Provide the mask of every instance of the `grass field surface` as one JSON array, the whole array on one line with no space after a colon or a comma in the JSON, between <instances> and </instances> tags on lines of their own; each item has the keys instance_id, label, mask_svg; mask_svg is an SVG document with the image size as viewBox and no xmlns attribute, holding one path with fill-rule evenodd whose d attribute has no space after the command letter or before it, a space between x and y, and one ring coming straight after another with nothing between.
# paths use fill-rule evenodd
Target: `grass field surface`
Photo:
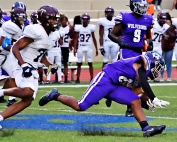
<instances>
[{"instance_id":1,"label":"grass field surface","mask_svg":"<svg viewBox=\"0 0 177 142\"><path fill-rule=\"evenodd\" d=\"M140 129L139 125L134 118L128 118L124 117L126 106L113 103L111 107L107 108L105 104L105 99L101 100L99 105L95 105L86 111L84 112L76 112L68 107L61 104L57 102L51 102L43 107L39 107L38 102L39 98L44 94L50 91L54 86L50 88L50 86L42 86L38 92L37 97L31 106L19 114L15 116L0 123L3 126L4 130L0 132L0 142L131 142L172 142L176 142L177 136L177 117L176 113L177 103L176 104L177 96L177 86L164 86L152 86L153 89L156 95L160 99L168 101L171 103L168 107L162 109L158 108L153 112L145 110L146 115L150 125L158 125L165 124L167 127L165 131L160 135L155 136L150 138L146 138L142 137L142 133ZM72 86L61 86L57 89L63 94L72 95L78 99L82 96L87 87L79 87L74 85ZM0 111L3 111L5 108L5 104L0 104ZM90 133L86 130L94 130L98 133Z\"/></svg>"}]
</instances>

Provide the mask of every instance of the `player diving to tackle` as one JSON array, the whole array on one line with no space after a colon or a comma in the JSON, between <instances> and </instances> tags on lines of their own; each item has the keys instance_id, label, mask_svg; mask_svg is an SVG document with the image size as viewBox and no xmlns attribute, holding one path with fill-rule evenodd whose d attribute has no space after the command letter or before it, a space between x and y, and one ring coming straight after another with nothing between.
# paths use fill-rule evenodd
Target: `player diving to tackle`
<instances>
[{"instance_id":1,"label":"player diving to tackle","mask_svg":"<svg viewBox=\"0 0 177 142\"><path fill-rule=\"evenodd\" d=\"M23 36L15 43L11 49L11 51L17 61L16 63L14 60L15 67L11 78L5 82L4 87L5 88L10 88L8 89L1 89L0 92L0 96L12 96L16 97L21 98L21 100L13 104L0 114L0 121L1 121L14 115L20 112L26 108L31 105L32 102L35 98L38 88L38 75L39 77L37 70L39 63L40 62L41 62L48 67L50 67L52 73L54 73L58 70L56 65L52 65L47 59L45 55L46 52L52 48L55 44L55 43L59 38L59 32L54 30L57 30L59 25L59 13L57 9L51 6L42 6L38 11L38 19L40 23L41 24L33 24L26 27L23 33Z\"/></svg>"},{"instance_id":2,"label":"player diving to tackle","mask_svg":"<svg viewBox=\"0 0 177 142\"><path fill-rule=\"evenodd\" d=\"M130 10L133 12L125 12L127 13L120 12L115 19L114 18L116 24L115 25L112 30L108 36L113 42L118 43L121 49L120 52L120 58L124 59L137 56L142 55L143 48L144 42L144 37L146 34L146 38L148 45L149 43L148 50L152 51L153 45L151 37L151 26L153 23L153 19L151 15L146 14L148 3L147 4L146 0L130 0ZM130 106L127 106L126 116L133 116ZM117 33L119 32L122 31L122 40L119 40L116 36ZM107 100L106 103L108 107L111 105L111 100Z\"/></svg>"},{"instance_id":3,"label":"player diving to tackle","mask_svg":"<svg viewBox=\"0 0 177 142\"><path fill-rule=\"evenodd\" d=\"M160 100L155 96L148 83L147 78L154 79L158 77L164 69L164 61L161 55L156 52L152 52L148 51L145 56L141 55L136 57L125 59L119 60L115 62L105 65L102 72L98 73L93 79L88 88L85 92L81 99L77 101L73 96L69 96L60 94L57 89L54 89L42 97L39 102L39 105L42 106L46 105L49 102L54 100L62 103L72 108L77 111L85 111L97 102L104 98L108 98L118 103L127 105L131 105L133 112L134 116L140 125L142 129L144 136L151 136L162 133L166 126L165 125L157 126L149 126L142 108L143 107L147 109L153 109L157 106L161 106L160 107L169 105L169 102ZM138 87L142 85L144 92L141 97L131 91L133 87ZM142 107L141 104L141 99L142 97Z\"/></svg>"}]
</instances>

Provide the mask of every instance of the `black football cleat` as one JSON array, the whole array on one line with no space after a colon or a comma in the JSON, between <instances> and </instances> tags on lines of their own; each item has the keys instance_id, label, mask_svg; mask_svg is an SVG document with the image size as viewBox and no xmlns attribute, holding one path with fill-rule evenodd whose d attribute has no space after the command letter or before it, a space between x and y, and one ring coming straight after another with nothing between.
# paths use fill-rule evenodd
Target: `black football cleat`
<instances>
[{"instance_id":1,"label":"black football cleat","mask_svg":"<svg viewBox=\"0 0 177 142\"><path fill-rule=\"evenodd\" d=\"M15 99L11 99L13 100L8 100L7 103L6 107L8 107L12 105L18 101Z\"/></svg>"},{"instance_id":2,"label":"black football cleat","mask_svg":"<svg viewBox=\"0 0 177 142\"><path fill-rule=\"evenodd\" d=\"M125 117L134 117L133 113L131 109L128 109L125 113Z\"/></svg>"},{"instance_id":3,"label":"black football cleat","mask_svg":"<svg viewBox=\"0 0 177 142\"><path fill-rule=\"evenodd\" d=\"M41 97L39 101L39 105L42 106L46 105L47 103L53 100L50 96L51 95L59 94L57 89L53 88L55 89L53 89L48 93Z\"/></svg>"},{"instance_id":4,"label":"black football cleat","mask_svg":"<svg viewBox=\"0 0 177 142\"><path fill-rule=\"evenodd\" d=\"M165 130L166 126L165 125L161 125L159 126L150 126L149 129L148 129L145 131L143 131L143 136L145 137L149 137L160 134L164 131L162 130Z\"/></svg>"},{"instance_id":5,"label":"black football cleat","mask_svg":"<svg viewBox=\"0 0 177 142\"><path fill-rule=\"evenodd\" d=\"M105 103L107 107L110 107L112 103L112 100L110 99L106 99Z\"/></svg>"}]
</instances>

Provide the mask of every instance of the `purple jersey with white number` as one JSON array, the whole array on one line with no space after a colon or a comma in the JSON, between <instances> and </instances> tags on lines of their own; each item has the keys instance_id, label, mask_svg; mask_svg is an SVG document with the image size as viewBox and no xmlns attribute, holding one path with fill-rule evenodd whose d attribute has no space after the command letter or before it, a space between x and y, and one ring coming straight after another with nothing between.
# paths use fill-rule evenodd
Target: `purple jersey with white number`
<instances>
[{"instance_id":1,"label":"purple jersey with white number","mask_svg":"<svg viewBox=\"0 0 177 142\"><path fill-rule=\"evenodd\" d=\"M153 19L151 15L144 14L141 18L137 18L131 13L126 13L120 12L115 19L114 19L116 23L121 23L123 24L122 33L122 41L126 43L131 47L138 48L142 48L144 43L144 35L146 34L147 28L148 28L152 25L153 21Z\"/></svg>"},{"instance_id":2,"label":"purple jersey with white number","mask_svg":"<svg viewBox=\"0 0 177 142\"><path fill-rule=\"evenodd\" d=\"M122 84L124 82L129 83L129 86L134 86L134 81L137 81L137 76L136 72L133 67L133 64L136 62L142 62L143 65L146 70L146 75L148 75L150 71L150 65L151 61L147 56L143 55L142 55L140 56L139 56L131 58L118 60L117 62L114 62L106 65L103 69L103 70L110 78L115 84Z\"/></svg>"}]
</instances>

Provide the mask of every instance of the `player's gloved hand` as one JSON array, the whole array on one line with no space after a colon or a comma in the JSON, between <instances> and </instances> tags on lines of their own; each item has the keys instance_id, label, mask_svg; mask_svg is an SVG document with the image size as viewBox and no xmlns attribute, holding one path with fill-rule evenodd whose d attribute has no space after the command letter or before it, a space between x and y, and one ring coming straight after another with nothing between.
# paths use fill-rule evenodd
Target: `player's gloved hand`
<instances>
[{"instance_id":1,"label":"player's gloved hand","mask_svg":"<svg viewBox=\"0 0 177 142\"><path fill-rule=\"evenodd\" d=\"M101 54L104 56L105 55L105 51L103 47L101 46L99 50L100 50Z\"/></svg>"},{"instance_id":2,"label":"player's gloved hand","mask_svg":"<svg viewBox=\"0 0 177 142\"><path fill-rule=\"evenodd\" d=\"M118 42L118 43L121 49L122 48L129 48L130 46L126 43L122 41Z\"/></svg>"},{"instance_id":3,"label":"player's gloved hand","mask_svg":"<svg viewBox=\"0 0 177 142\"><path fill-rule=\"evenodd\" d=\"M152 41L150 42L149 43L147 50L148 51L153 51L153 42Z\"/></svg>"},{"instance_id":4,"label":"player's gloved hand","mask_svg":"<svg viewBox=\"0 0 177 142\"><path fill-rule=\"evenodd\" d=\"M153 101L150 103L151 102L147 103L148 106L152 105L153 104L155 107L160 107L160 108L166 107L166 106L170 105L170 102L167 101L159 100L156 96ZM153 103L151 104L151 103Z\"/></svg>"},{"instance_id":5,"label":"player's gloved hand","mask_svg":"<svg viewBox=\"0 0 177 142\"><path fill-rule=\"evenodd\" d=\"M153 112L154 112L154 111L156 107L149 98L147 102L146 100L147 105L149 106L149 110Z\"/></svg>"},{"instance_id":6,"label":"player's gloved hand","mask_svg":"<svg viewBox=\"0 0 177 142\"><path fill-rule=\"evenodd\" d=\"M5 37L2 43L2 48L5 49L10 46L11 46L11 39L7 37Z\"/></svg>"},{"instance_id":7,"label":"player's gloved hand","mask_svg":"<svg viewBox=\"0 0 177 142\"><path fill-rule=\"evenodd\" d=\"M34 69L32 66L27 63L25 63L21 65L23 71L22 76L26 78L30 77L31 75L32 77L32 72Z\"/></svg>"},{"instance_id":8,"label":"player's gloved hand","mask_svg":"<svg viewBox=\"0 0 177 142\"><path fill-rule=\"evenodd\" d=\"M51 72L53 74L57 72L59 65L55 64L51 65L48 67L48 69L47 73Z\"/></svg>"}]
</instances>

